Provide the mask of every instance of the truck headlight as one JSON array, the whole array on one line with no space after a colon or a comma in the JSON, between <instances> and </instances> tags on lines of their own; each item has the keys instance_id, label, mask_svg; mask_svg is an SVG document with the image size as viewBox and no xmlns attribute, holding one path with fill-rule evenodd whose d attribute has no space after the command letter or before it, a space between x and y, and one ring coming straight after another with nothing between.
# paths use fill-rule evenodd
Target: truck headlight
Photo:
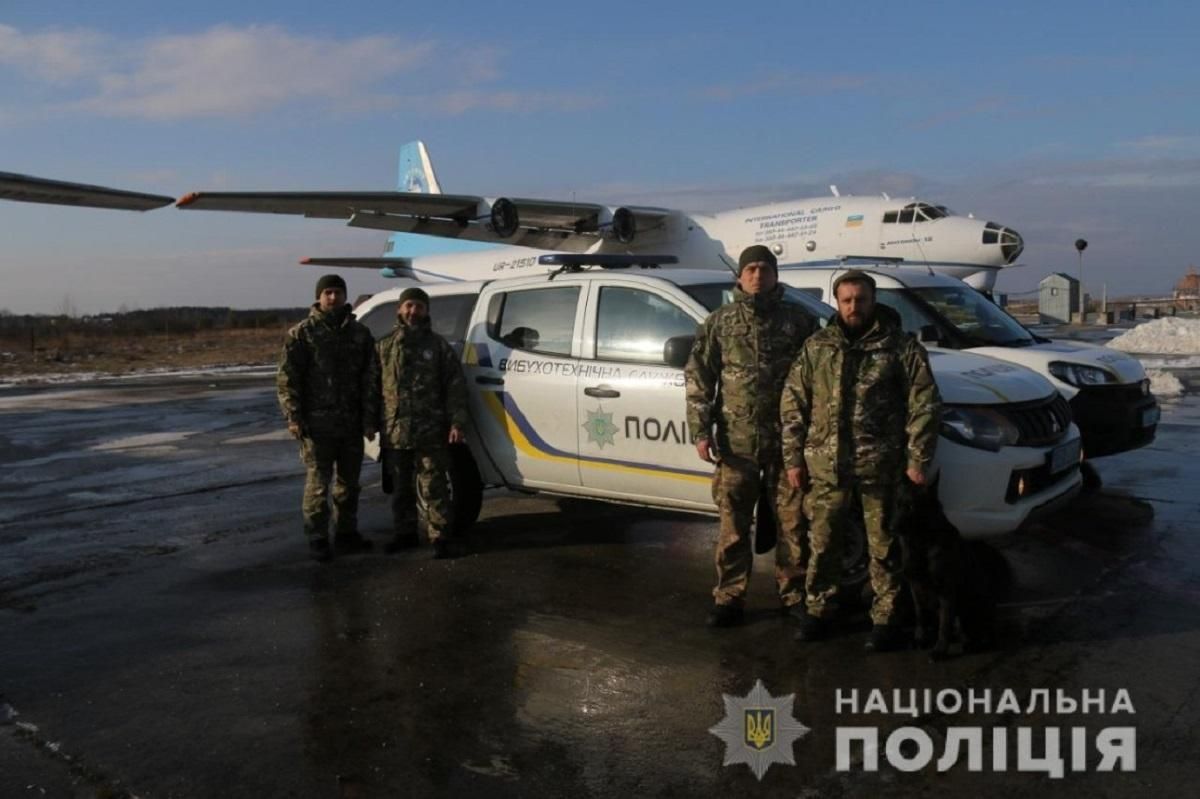
<instances>
[{"instance_id":1,"label":"truck headlight","mask_svg":"<svg viewBox=\"0 0 1200 799\"><path fill-rule=\"evenodd\" d=\"M998 411L981 407L953 406L944 406L942 414L941 434L954 441L969 447L998 451L1003 447L1015 445L1019 439L1019 432L1016 426Z\"/></svg>"},{"instance_id":2,"label":"truck headlight","mask_svg":"<svg viewBox=\"0 0 1200 799\"><path fill-rule=\"evenodd\" d=\"M1048 368L1051 374L1064 382L1076 387L1103 385L1117 382L1116 376L1104 369L1097 367L1067 362L1055 361L1049 363Z\"/></svg>"}]
</instances>

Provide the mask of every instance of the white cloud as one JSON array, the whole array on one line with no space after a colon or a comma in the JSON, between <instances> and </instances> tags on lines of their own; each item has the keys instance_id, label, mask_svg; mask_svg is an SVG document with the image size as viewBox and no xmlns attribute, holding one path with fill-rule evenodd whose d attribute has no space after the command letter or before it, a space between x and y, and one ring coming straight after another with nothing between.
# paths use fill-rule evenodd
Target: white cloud
<instances>
[{"instance_id":1,"label":"white cloud","mask_svg":"<svg viewBox=\"0 0 1200 799\"><path fill-rule=\"evenodd\" d=\"M526 112L545 109L577 111L595 107L601 100L587 93L523 91L493 85L502 79L503 50L494 46L407 39L388 35L335 38L301 35L277 25L219 26L200 32L127 40L88 30L30 33L0 25L0 63L22 71L59 91L52 112L157 120L175 120L205 117L248 117L295 105L311 112L363 113L417 106L426 114L456 115L475 110ZM45 116L48 107L23 106L0 109L0 123Z\"/></svg>"},{"instance_id":2,"label":"white cloud","mask_svg":"<svg viewBox=\"0 0 1200 799\"><path fill-rule=\"evenodd\" d=\"M12 26L0 25L0 64L6 64L31 73L44 80L59 83L72 80L88 74L102 62L102 53L105 48L105 36L87 30L51 31L27 35Z\"/></svg>"},{"instance_id":3,"label":"white cloud","mask_svg":"<svg viewBox=\"0 0 1200 799\"><path fill-rule=\"evenodd\" d=\"M75 104L78 108L105 115L163 119L175 119L202 116L244 116L264 112L294 101L334 103L348 99L361 101L378 81L412 69L428 58L434 49L430 43L406 43L393 37L373 36L337 41L294 35L276 26L255 26L239 29L222 26L198 34L165 36L147 42L130 71L108 71L101 76L97 93Z\"/></svg>"},{"instance_id":4,"label":"white cloud","mask_svg":"<svg viewBox=\"0 0 1200 799\"><path fill-rule=\"evenodd\" d=\"M1119 143L1120 147L1142 153L1153 154L1167 154L1200 153L1200 135L1146 135L1134 140Z\"/></svg>"}]
</instances>

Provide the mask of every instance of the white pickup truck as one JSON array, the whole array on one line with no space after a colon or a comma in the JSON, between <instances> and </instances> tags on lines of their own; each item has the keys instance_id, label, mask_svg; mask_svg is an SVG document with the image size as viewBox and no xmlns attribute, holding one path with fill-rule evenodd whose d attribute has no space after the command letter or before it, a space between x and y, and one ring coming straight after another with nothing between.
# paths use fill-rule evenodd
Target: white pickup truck
<instances>
[{"instance_id":1,"label":"white pickup truck","mask_svg":"<svg viewBox=\"0 0 1200 799\"><path fill-rule=\"evenodd\" d=\"M715 514L710 487L711 467L698 458L686 425L683 367L699 322L732 297L732 276L713 270L573 267L537 277L427 285L434 328L461 352L473 424L466 447L455 447L452 483L459 520L469 523L479 514L482 488L492 486ZM932 351L931 365L946 407L934 466L940 470L940 495L949 518L969 537L1012 532L1034 513L1062 503L1079 491L1080 438L1066 403L1046 379L1023 367L972 354ZM393 328L400 287L375 294L357 307L358 318L379 338ZM832 307L789 288L786 297L824 323L833 314Z\"/></svg>"},{"instance_id":2,"label":"white pickup truck","mask_svg":"<svg viewBox=\"0 0 1200 799\"><path fill-rule=\"evenodd\" d=\"M1074 421L1081 430L1084 455L1090 459L1142 447L1153 440L1161 413L1141 363L1136 358L1111 348L1074 341L1046 339L1031 332L982 294L957 279L912 268L854 266L872 275L876 282L878 300L899 312L904 329L918 336L932 352L940 349L976 353L1028 367L1047 378L1070 404ZM780 268L780 280L815 297L829 299L832 283L846 268L814 268L797 266Z\"/></svg>"}]
</instances>

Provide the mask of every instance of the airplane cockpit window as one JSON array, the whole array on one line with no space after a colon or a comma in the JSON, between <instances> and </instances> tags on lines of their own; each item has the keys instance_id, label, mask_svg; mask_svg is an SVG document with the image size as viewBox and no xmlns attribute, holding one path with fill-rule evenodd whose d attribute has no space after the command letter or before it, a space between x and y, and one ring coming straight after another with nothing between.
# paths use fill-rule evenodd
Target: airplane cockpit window
<instances>
[{"instance_id":1,"label":"airplane cockpit window","mask_svg":"<svg viewBox=\"0 0 1200 799\"><path fill-rule=\"evenodd\" d=\"M916 218L916 221L930 221L947 216L943 207L934 206L924 203L917 203L915 207L919 213Z\"/></svg>"},{"instance_id":2,"label":"airplane cockpit window","mask_svg":"<svg viewBox=\"0 0 1200 799\"><path fill-rule=\"evenodd\" d=\"M948 216L952 213L944 206L936 206L921 202L909 204L899 211L888 211L883 214L883 223L908 223L930 221Z\"/></svg>"}]
</instances>

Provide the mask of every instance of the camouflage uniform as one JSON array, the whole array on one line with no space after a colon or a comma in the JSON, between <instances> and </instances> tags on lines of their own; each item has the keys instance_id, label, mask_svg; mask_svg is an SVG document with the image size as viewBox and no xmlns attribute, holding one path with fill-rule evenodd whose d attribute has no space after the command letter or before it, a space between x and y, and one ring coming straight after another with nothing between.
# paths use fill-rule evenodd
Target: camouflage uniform
<instances>
[{"instance_id":1,"label":"camouflage uniform","mask_svg":"<svg viewBox=\"0 0 1200 799\"><path fill-rule=\"evenodd\" d=\"M457 354L449 343L431 329L429 319L413 326L398 321L392 333L380 339L377 345L382 368L382 397L381 440L385 468L391 472L393 525L396 536L415 536L417 532L417 490L426 508L429 539L435 541L447 534L451 523L450 489L446 476L450 466L448 438L451 425L466 431L469 421L465 383Z\"/></svg>"},{"instance_id":2,"label":"camouflage uniform","mask_svg":"<svg viewBox=\"0 0 1200 799\"><path fill-rule=\"evenodd\" d=\"M372 427L378 417L378 389L379 367L370 330L356 321L349 305L325 313L314 303L308 318L288 331L277 375L277 398L288 423L299 425L301 458L306 467L306 480L302 504L305 534L311 539L324 539L328 533L330 514L328 499L332 498L335 535L357 536L357 513L365 427Z\"/></svg>"},{"instance_id":3,"label":"camouflage uniform","mask_svg":"<svg viewBox=\"0 0 1200 799\"><path fill-rule=\"evenodd\" d=\"M843 539L854 529L849 514L861 505L870 556L869 571L875 597L870 614L875 625L889 624L898 590L899 547L891 536L899 494L907 486L906 468L915 467L927 472L934 455L940 418L940 398L923 346L901 329L898 315L887 306L875 305L875 317L859 338L849 338L839 320L809 338L788 376L781 401L784 464L788 468L806 466L811 488L804 501L811 522L810 539L811 550L806 585L808 614L827 619L841 577Z\"/></svg>"},{"instance_id":4,"label":"camouflage uniform","mask_svg":"<svg viewBox=\"0 0 1200 799\"><path fill-rule=\"evenodd\" d=\"M781 467L779 401L782 384L797 353L816 325L800 307L784 302L782 285L755 296L736 288L734 300L710 314L700 327L686 370L687 421L694 439L711 438L719 460L713 479L713 498L720 511L720 526L715 555L717 583L713 593L717 605L742 605L753 563L750 532L755 505L764 485L772 495L779 529L776 550L776 581L781 602L788 607L803 601L803 574L806 557L806 524L802 513L800 492L791 488Z\"/></svg>"}]
</instances>

